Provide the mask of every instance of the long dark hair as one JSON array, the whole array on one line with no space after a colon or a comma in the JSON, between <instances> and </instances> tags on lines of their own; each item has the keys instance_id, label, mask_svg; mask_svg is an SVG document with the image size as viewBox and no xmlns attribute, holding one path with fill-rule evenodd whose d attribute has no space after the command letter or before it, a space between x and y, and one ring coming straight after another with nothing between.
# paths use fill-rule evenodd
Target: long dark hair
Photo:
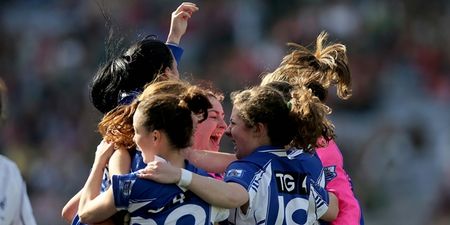
<instances>
[{"instance_id":1,"label":"long dark hair","mask_svg":"<svg viewBox=\"0 0 450 225\"><path fill-rule=\"evenodd\" d=\"M163 72L165 68L172 68L174 59L170 50L164 43L153 38L145 38L129 47L123 54L111 59L105 64L99 68L94 77L91 84L90 96L92 103L100 112L105 113L111 110L117 106L121 93L125 93L135 91L141 91L145 85L155 80Z\"/></svg>"}]
</instances>

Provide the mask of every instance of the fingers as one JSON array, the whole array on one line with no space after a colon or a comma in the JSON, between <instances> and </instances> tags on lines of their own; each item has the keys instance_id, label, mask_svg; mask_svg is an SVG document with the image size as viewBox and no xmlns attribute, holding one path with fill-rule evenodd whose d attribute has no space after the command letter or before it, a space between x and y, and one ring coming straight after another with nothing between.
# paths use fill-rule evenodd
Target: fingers
<instances>
[{"instance_id":1,"label":"fingers","mask_svg":"<svg viewBox=\"0 0 450 225\"><path fill-rule=\"evenodd\" d=\"M114 149L114 143L110 142L107 142L104 138L97 147L97 151L101 151L106 152L106 151Z\"/></svg>"},{"instance_id":2,"label":"fingers","mask_svg":"<svg viewBox=\"0 0 450 225\"><path fill-rule=\"evenodd\" d=\"M190 14L191 15L195 12L199 10L199 9L196 5L196 4L189 2L184 2L172 13L177 14L179 14L181 12L186 12Z\"/></svg>"},{"instance_id":3,"label":"fingers","mask_svg":"<svg viewBox=\"0 0 450 225\"><path fill-rule=\"evenodd\" d=\"M157 177L155 177L158 173L158 164L156 163L160 163L162 162L153 161L149 163L148 163L146 167L137 171L137 176L140 178L153 179Z\"/></svg>"},{"instance_id":4,"label":"fingers","mask_svg":"<svg viewBox=\"0 0 450 225\"><path fill-rule=\"evenodd\" d=\"M186 20L191 18L192 14L191 14L187 12L182 11L182 12L177 13L179 14L174 15L174 18L180 18L180 17Z\"/></svg>"},{"instance_id":5,"label":"fingers","mask_svg":"<svg viewBox=\"0 0 450 225\"><path fill-rule=\"evenodd\" d=\"M147 179L151 179L151 174L142 174L138 173L137 176L137 177Z\"/></svg>"},{"instance_id":6,"label":"fingers","mask_svg":"<svg viewBox=\"0 0 450 225\"><path fill-rule=\"evenodd\" d=\"M139 170L136 174L137 176L137 177L141 178L150 179L151 179L151 178L153 174L151 172L144 169Z\"/></svg>"},{"instance_id":7,"label":"fingers","mask_svg":"<svg viewBox=\"0 0 450 225\"><path fill-rule=\"evenodd\" d=\"M153 162L149 162L145 168L139 170L138 173L139 174L147 174L154 173L158 168L158 163L162 163L163 162L155 161L151 161Z\"/></svg>"}]
</instances>

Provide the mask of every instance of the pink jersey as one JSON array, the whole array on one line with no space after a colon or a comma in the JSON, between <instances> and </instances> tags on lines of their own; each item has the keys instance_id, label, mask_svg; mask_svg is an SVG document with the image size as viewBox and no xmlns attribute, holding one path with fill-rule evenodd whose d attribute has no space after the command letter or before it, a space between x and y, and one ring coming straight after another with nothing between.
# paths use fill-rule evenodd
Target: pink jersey
<instances>
[{"instance_id":1,"label":"pink jersey","mask_svg":"<svg viewBox=\"0 0 450 225\"><path fill-rule=\"evenodd\" d=\"M327 181L326 188L328 191L332 192L337 196L339 204L339 213L336 219L329 224L336 225L361 225L361 210L358 202L354 195L350 178L343 167L343 157L335 142L331 140L326 147L316 149L317 153L322 162L325 171L326 181ZM323 139L318 141L324 141Z\"/></svg>"}]
</instances>

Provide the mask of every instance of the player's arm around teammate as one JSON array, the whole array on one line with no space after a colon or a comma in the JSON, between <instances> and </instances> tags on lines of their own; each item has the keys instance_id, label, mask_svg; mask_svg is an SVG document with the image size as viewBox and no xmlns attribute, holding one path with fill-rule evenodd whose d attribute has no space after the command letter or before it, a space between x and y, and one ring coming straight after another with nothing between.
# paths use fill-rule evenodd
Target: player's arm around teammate
<instances>
[{"instance_id":1,"label":"player's arm around teammate","mask_svg":"<svg viewBox=\"0 0 450 225\"><path fill-rule=\"evenodd\" d=\"M284 146L291 144L303 148L305 152L312 146L316 146L316 138L326 132L327 136L332 136L332 124L325 118L328 108L313 98L310 93L302 88L298 88L297 97L288 104L279 92L269 87L257 87L252 89L243 91L234 95L233 100L233 110L228 128L226 132L232 139L236 146L236 155L238 159L228 167L224 181L220 181L190 173L162 162L152 162L146 168L142 170L140 176L165 183L177 183L189 189L209 203L228 208L236 208L236 213L230 213L234 218L228 219L235 223L256 224L264 220L269 224L290 219L290 216L284 217L284 213L280 218L279 210L289 212L294 207L305 211L305 218L295 218L301 221L315 221L320 218L330 220L336 217L338 210L336 198L332 194L328 195L324 189L323 171L319 159L305 155L300 159L293 158L292 163ZM293 182L299 184L305 183L304 192L294 194L283 191L283 185L279 186L277 190L272 188L284 168L286 175L297 169L299 174L306 174L303 182ZM299 163L308 161L304 163L315 165L315 170L301 170ZM277 202L281 201L276 208L268 207L268 202ZM306 197L312 195L320 194L316 198ZM317 208L312 209L308 206L314 204ZM280 166L280 164L289 165L289 168ZM288 202L284 202L280 199L285 197ZM301 202L316 201L306 204ZM309 109L304 111L300 109Z\"/></svg>"},{"instance_id":2,"label":"player's arm around teammate","mask_svg":"<svg viewBox=\"0 0 450 225\"><path fill-rule=\"evenodd\" d=\"M204 219L211 219L211 223L224 218L211 213L211 205L199 202L195 196L179 201L174 201L176 197L190 195L175 185L162 185L140 179L134 174L114 176L112 187L105 192L99 195L99 187L101 183L101 173L112 150L110 145L109 148L101 148L97 150L93 168L84 188L81 196L79 213L82 222L93 223L98 222L112 215L117 209L125 207L131 210L131 223L136 223L144 219L149 222L153 221L158 224L170 224L174 221L185 222L186 218L181 216L176 216L181 212L195 215L196 224L209 224L209 220ZM157 94L144 98L140 98L133 116L134 140L138 147L142 152L144 162L149 163L156 155L178 168L188 168L182 150L191 145L194 123L193 113L197 115L201 114L200 122L207 116L207 109L211 106L208 99L199 88L191 87L183 95L179 96L167 94ZM137 211L133 204L139 204L139 208L145 208ZM123 133L124 138L130 137L128 133ZM175 196L174 200L166 198L168 196ZM200 208L204 209L201 214L197 212ZM121 185L128 181L132 181L125 186ZM188 171L194 171L191 166ZM153 87L150 85L147 89Z\"/></svg>"}]
</instances>

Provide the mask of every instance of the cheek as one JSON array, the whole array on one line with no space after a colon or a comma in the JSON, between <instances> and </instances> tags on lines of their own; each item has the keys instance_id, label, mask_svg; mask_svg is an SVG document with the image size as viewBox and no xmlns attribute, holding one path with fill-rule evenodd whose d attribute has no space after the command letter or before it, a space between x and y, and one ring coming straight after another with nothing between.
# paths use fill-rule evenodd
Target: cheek
<instances>
[{"instance_id":1,"label":"cheek","mask_svg":"<svg viewBox=\"0 0 450 225\"><path fill-rule=\"evenodd\" d=\"M236 143L237 146L238 144L241 149L245 149L249 140L249 138L246 134L246 133L239 129L236 129L232 130L231 134Z\"/></svg>"},{"instance_id":2,"label":"cheek","mask_svg":"<svg viewBox=\"0 0 450 225\"><path fill-rule=\"evenodd\" d=\"M214 131L216 126L215 126L214 122L212 122L207 120L199 124L197 128L201 135L208 136Z\"/></svg>"},{"instance_id":3,"label":"cheek","mask_svg":"<svg viewBox=\"0 0 450 225\"><path fill-rule=\"evenodd\" d=\"M208 131L213 132L217 127L217 122L213 121L211 121L206 124L206 125L208 129Z\"/></svg>"},{"instance_id":4,"label":"cheek","mask_svg":"<svg viewBox=\"0 0 450 225\"><path fill-rule=\"evenodd\" d=\"M142 136L138 135L137 134L134 138L134 140L137 146L142 150L142 147L146 147L142 145L145 143L143 143L143 139Z\"/></svg>"}]
</instances>

